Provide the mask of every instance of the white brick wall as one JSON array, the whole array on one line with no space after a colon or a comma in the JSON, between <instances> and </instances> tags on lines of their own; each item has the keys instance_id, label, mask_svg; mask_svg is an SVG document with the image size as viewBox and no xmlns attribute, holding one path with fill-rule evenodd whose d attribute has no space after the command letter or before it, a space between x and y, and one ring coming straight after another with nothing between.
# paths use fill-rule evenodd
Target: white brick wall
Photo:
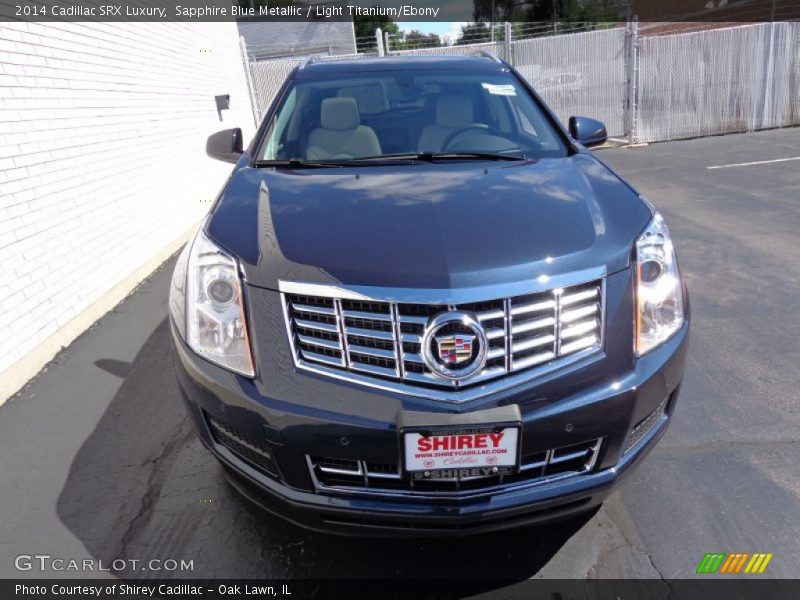
<instances>
[{"instance_id":1,"label":"white brick wall","mask_svg":"<svg viewBox=\"0 0 800 600\"><path fill-rule=\"evenodd\" d=\"M235 23L0 23L0 379L6 370L170 244L205 213L232 167L205 156L205 137L218 130L240 125L248 141L254 129ZM219 120L213 96L231 94L231 109Z\"/></svg>"}]
</instances>

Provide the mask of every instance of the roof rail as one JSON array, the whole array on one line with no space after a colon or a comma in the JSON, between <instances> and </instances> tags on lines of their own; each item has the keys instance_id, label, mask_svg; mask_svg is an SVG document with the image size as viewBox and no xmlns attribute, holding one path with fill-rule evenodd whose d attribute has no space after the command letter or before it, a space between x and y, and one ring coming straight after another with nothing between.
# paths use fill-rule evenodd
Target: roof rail
<instances>
[{"instance_id":1,"label":"roof rail","mask_svg":"<svg viewBox=\"0 0 800 600\"><path fill-rule=\"evenodd\" d=\"M490 59L498 63L503 63L503 61L493 53L488 51L489 50L478 50L476 54L476 55L485 57Z\"/></svg>"},{"instance_id":2,"label":"roof rail","mask_svg":"<svg viewBox=\"0 0 800 600\"><path fill-rule=\"evenodd\" d=\"M313 54L309 54L309 55L305 57L298 67L298 70L303 70L307 66L319 60L318 56Z\"/></svg>"}]
</instances>

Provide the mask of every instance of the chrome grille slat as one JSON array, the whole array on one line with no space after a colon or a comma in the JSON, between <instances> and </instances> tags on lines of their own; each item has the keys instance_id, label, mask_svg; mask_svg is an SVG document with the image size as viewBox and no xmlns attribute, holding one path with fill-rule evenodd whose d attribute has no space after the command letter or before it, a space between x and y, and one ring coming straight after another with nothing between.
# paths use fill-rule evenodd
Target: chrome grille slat
<instances>
[{"instance_id":1,"label":"chrome grille slat","mask_svg":"<svg viewBox=\"0 0 800 600\"><path fill-rule=\"evenodd\" d=\"M343 310L342 313L345 318L351 318L369 320L373 320L391 322L393 321L392 314L387 314L379 313L348 310Z\"/></svg>"},{"instance_id":2,"label":"chrome grille slat","mask_svg":"<svg viewBox=\"0 0 800 600\"><path fill-rule=\"evenodd\" d=\"M575 337L587 332L595 330L597 326L597 322L594 318L593 320L582 322L572 324L565 328L563 328L560 337L562 341L570 338Z\"/></svg>"},{"instance_id":3,"label":"chrome grille slat","mask_svg":"<svg viewBox=\"0 0 800 600\"><path fill-rule=\"evenodd\" d=\"M372 330L354 327L349 327L345 326L345 334L372 338L382 340L393 340L394 338L393 333L377 330Z\"/></svg>"},{"instance_id":4,"label":"chrome grille slat","mask_svg":"<svg viewBox=\"0 0 800 600\"><path fill-rule=\"evenodd\" d=\"M322 306L315 306L292 302L293 309L302 312L307 313L327 315L331 316L335 316L335 310L331 308Z\"/></svg>"},{"instance_id":5,"label":"chrome grille slat","mask_svg":"<svg viewBox=\"0 0 800 600\"><path fill-rule=\"evenodd\" d=\"M487 355L487 359L491 360L492 359L505 357L506 351L504 347L498 347L496 348L492 348L488 351Z\"/></svg>"},{"instance_id":6,"label":"chrome grille slat","mask_svg":"<svg viewBox=\"0 0 800 600\"><path fill-rule=\"evenodd\" d=\"M352 476L359 476L363 475L363 463L360 461L340 461L342 464L338 466L333 466L321 462L317 466L321 472L329 474L334 474ZM345 468L349 462L352 462L351 468Z\"/></svg>"},{"instance_id":7,"label":"chrome grille slat","mask_svg":"<svg viewBox=\"0 0 800 600\"><path fill-rule=\"evenodd\" d=\"M413 382L429 385L447 387L451 387L451 383L437 377L430 373L419 373L411 371L406 373L406 379Z\"/></svg>"},{"instance_id":8,"label":"chrome grille slat","mask_svg":"<svg viewBox=\"0 0 800 600\"><path fill-rule=\"evenodd\" d=\"M421 342L422 336L417 334L402 333L401 336L402 341L404 342L420 344Z\"/></svg>"},{"instance_id":9,"label":"chrome grille slat","mask_svg":"<svg viewBox=\"0 0 800 600\"><path fill-rule=\"evenodd\" d=\"M563 311L560 319L562 323L570 323L583 317L595 314L597 311L597 304L570 310Z\"/></svg>"},{"instance_id":10,"label":"chrome grille slat","mask_svg":"<svg viewBox=\"0 0 800 600\"><path fill-rule=\"evenodd\" d=\"M353 353L395 360L396 356L395 352L378 348L372 348L353 344L349 344L349 352L352 356Z\"/></svg>"},{"instance_id":11,"label":"chrome grille slat","mask_svg":"<svg viewBox=\"0 0 800 600\"><path fill-rule=\"evenodd\" d=\"M555 336L551 333L532 338L519 342L513 344L512 349L513 352L520 352L534 348L547 345L552 345L555 340Z\"/></svg>"},{"instance_id":12,"label":"chrome grille slat","mask_svg":"<svg viewBox=\"0 0 800 600\"><path fill-rule=\"evenodd\" d=\"M398 340L402 340L402 335L400 330L401 326L400 324L398 307L396 303L391 303L391 312L393 319L393 329L395 360L395 364L396 374L401 380L405 378L405 354L402 341L398 344Z\"/></svg>"},{"instance_id":13,"label":"chrome grille slat","mask_svg":"<svg viewBox=\"0 0 800 600\"><path fill-rule=\"evenodd\" d=\"M546 300L548 301L534 302L522 305L515 306L512 310L512 315L520 315L528 313L538 312L548 310L552 310L555 306L555 300Z\"/></svg>"},{"instance_id":14,"label":"chrome grille slat","mask_svg":"<svg viewBox=\"0 0 800 600\"><path fill-rule=\"evenodd\" d=\"M403 478L399 464L372 463L365 460L314 457L306 455L306 460L315 486L320 492L335 493L359 493L385 496L402 495L443 497L476 495L491 492L500 488L505 489L521 486L536 485L559 479L587 474L594 471L603 438L597 438L555 449L544 449L523 455L518 473L510 475L471 476L458 479L448 478L420 482Z\"/></svg>"},{"instance_id":15,"label":"chrome grille slat","mask_svg":"<svg viewBox=\"0 0 800 600\"><path fill-rule=\"evenodd\" d=\"M517 334L521 334L540 329L551 327L556 323L555 317L547 317L530 321L529 321L512 326L512 333Z\"/></svg>"},{"instance_id":16,"label":"chrome grille slat","mask_svg":"<svg viewBox=\"0 0 800 600\"><path fill-rule=\"evenodd\" d=\"M356 370L378 375L390 377L395 375L394 369L390 369L383 367L381 367L367 363L363 363L356 361L351 361L350 368Z\"/></svg>"},{"instance_id":17,"label":"chrome grille slat","mask_svg":"<svg viewBox=\"0 0 800 600\"><path fill-rule=\"evenodd\" d=\"M331 324L323 322L309 321L302 319L295 319L295 323L301 328L310 329L326 332L333 333L338 333L338 328L335 324Z\"/></svg>"},{"instance_id":18,"label":"chrome grille slat","mask_svg":"<svg viewBox=\"0 0 800 600\"><path fill-rule=\"evenodd\" d=\"M600 278L510 297L480 298L472 292L468 303L398 301L393 298L409 298L406 290L382 290L379 297L350 293L342 288L311 285L301 294L302 284L280 282L288 331L297 366L376 387L456 402L473 398L492 389L483 385L469 393L470 386L503 377L522 382L527 371L530 379L600 351L603 343L604 279ZM485 368L456 384L433 373L423 361L422 339L430 319L445 311L460 311L472 315L483 325L488 344Z\"/></svg>"},{"instance_id":19,"label":"chrome grille slat","mask_svg":"<svg viewBox=\"0 0 800 600\"><path fill-rule=\"evenodd\" d=\"M301 353L304 358L315 361L336 366L341 366L341 359L326 355L302 349L301 348Z\"/></svg>"},{"instance_id":20,"label":"chrome grille slat","mask_svg":"<svg viewBox=\"0 0 800 600\"><path fill-rule=\"evenodd\" d=\"M341 303L341 299L334 299L334 308L336 316L338 335L339 340L343 349L341 354L342 364L345 368L349 368L350 365L348 347L348 337L345 331L345 321L342 315Z\"/></svg>"},{"instance_id":21,"label":"chrome grille slat","mask_svg":"<svg viewBox=\"0 0 800 600\"><path fill-rule=\"evenodd\" d=\"M571 294L562 295L562 306L567 306L583 301L597 297L597 289L593 289L591 290L587 290Z\"/></svg>"},{"instance_id":22,"label":"chrome grille slat","mask_svg":"<svg viewBox=\"0 0 800 600\"><path fill-rule=\"evenodd\" d=\"M326 339L309 336L298 334L298 339L301 343L311 345L317 346L334 350L341 350L341 346L340 342L334 342Z\"/></svg>"},{"instance_id":23,"label":"chrome grille slat","mask_svg":"<svg viewBox=\"0 0 800 600\"><path fill-rule=\"evenodd\" d=\"M491 310L480 312L477 315L479 321L498 319L504 318L505 314L504 310L500 309Z\"/></svg>"},{"instance_id":24,"label":"chrome grille slat","mask_svg":"<svg viewBox=\"0 0 800 600\"><path fill-rule=\"evenodd\" d=\"M400 323L420 325L424 326L427 323L428 319L427 317L422 317L416 316L399 314L399 319Z\"/></svg>"},{"instance_id":25,"label":"chrome grille slat","mask_svg":"<svg viewBox=\"0 0 800 600\"><path fill-rule=\"evenodd\" d=\"M552 351L547 351L537 354L531 355L527 357L519 359L515 359L514 364L514 368L518 370L523 369L543 363L556 357Z\"/></svg>"},{"instance_id":26,"label":"chrome grille slat","mask_svg":"<svg viewBox=\"0 0 800 600\"><path fill-rule=\"evenodd\" d=\"M523 464L519 467L522 472L527 471L535 469L540 469L546 466L547 462L545 459L544 461L540 461L529 463Z\"/></svg>"},{"instance_id":27,"label":"chrome grille slat","mask_svg":"<svg viewBox=\"0 0 800 600\"><path fill-rule=\"evenodd\" d=\"M488 340L492 340L502 338L505 336L505 331L501 328L492 328L487 330L486 331L486 336Z\"/></svg>"},{"instance_id":28,"label":"chrome grille slat","mask_svg":"<svg viewBox=\"0 0 800 600\"><path fill-rule=\"evenodd\" d=\"M560 353L567 354L579 350L581 350L592 346L598 341L596 335L592 334L560 346Z\"/></svg>"},{"instance_id":29,"label":"chrome grille slat","mask_svg":"<svg viewBox=\"0 0 800 600\"><path fill-rule=\"evenodd\" d=\"M502 375L506 373L505 366L499 366L493 368L489 367L484 369L475 375L470 378L470 383L475 383L483 381L497 377Z\"/></svg>"},{"instance_id":30,"label":"chrome grille slat","mask_svg":"<svg viewBox=\"0 0 800 600\"><path fill-rule=\"evenodd\" d=\"M376 471L371 471L367 470L367 477L371 478L382 479L397 480L401 479L400 473L383 473Z\"/></svg>"},{"instance_id":31,"label":"chrome grille slat","mask_svg":"<svg viewBox=\"0 0 800 600\"><path fill-rule=\"evenodd\" d=\"M585 457L590 450L588 449L583 451L575 452L558 456L552 456L550 459L549 464L556 464Z\"/></svg>"}]
</instances>

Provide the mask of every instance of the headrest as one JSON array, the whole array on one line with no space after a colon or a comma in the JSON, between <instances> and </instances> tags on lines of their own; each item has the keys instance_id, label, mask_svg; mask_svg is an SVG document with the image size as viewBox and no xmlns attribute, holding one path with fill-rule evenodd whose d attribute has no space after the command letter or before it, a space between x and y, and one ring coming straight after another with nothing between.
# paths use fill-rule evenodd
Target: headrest
<instances>
[{"instance_id":1,"label":"headrest","mask_svg":"<svg viewBox=\"0 0 800 600\"><path fill-rule=\"evenodd\" d=\"M472 103L469 98L464 96L449 95L440 97L437 103L436 121L438 125L450 128L462 128L474 122L474 111Z\"/></svg>"},{"instance_id":2,"label":"headrest","mask_svg":"<svg viewBox=\"0 0 800 600\"><path fill-rule=\"evenodd\" d=\"M321 124L322 128L334 130L344 130L356 128L360 123L360 118L358 108L355 99L347 97L342 97L338 98L327 98L322 101L321 108Z\"/></svg>"}]
</instances>

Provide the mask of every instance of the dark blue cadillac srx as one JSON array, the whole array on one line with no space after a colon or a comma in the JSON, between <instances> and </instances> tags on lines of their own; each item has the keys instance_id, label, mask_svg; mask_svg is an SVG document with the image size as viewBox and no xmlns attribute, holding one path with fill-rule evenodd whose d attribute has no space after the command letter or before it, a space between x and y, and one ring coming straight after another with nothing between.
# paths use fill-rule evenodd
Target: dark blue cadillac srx
<instances>
[{"instance_id":1,"label":"dark blue cadillac srx","mask_svg":"<svg viewBox=\"0 0 800 600\"><path fill-rule=\"evenodd\" d=\"M491 56L398 58L307 62L291 73L247 150L238 128L210 136L206 152L236 166L205 222L178 259L172 283L170 311L179 386L204 444L220 460L233 487L264 508L311 529L353 534L427 535L477 532L566 517L598 506L620 478L651 449L667 427L683 376L689 325L689 300L665 221L634 189L585 148L606 141L605 126L589 118L571 117L567 131L515 69Z\"/></svg>"}]
</instances>

